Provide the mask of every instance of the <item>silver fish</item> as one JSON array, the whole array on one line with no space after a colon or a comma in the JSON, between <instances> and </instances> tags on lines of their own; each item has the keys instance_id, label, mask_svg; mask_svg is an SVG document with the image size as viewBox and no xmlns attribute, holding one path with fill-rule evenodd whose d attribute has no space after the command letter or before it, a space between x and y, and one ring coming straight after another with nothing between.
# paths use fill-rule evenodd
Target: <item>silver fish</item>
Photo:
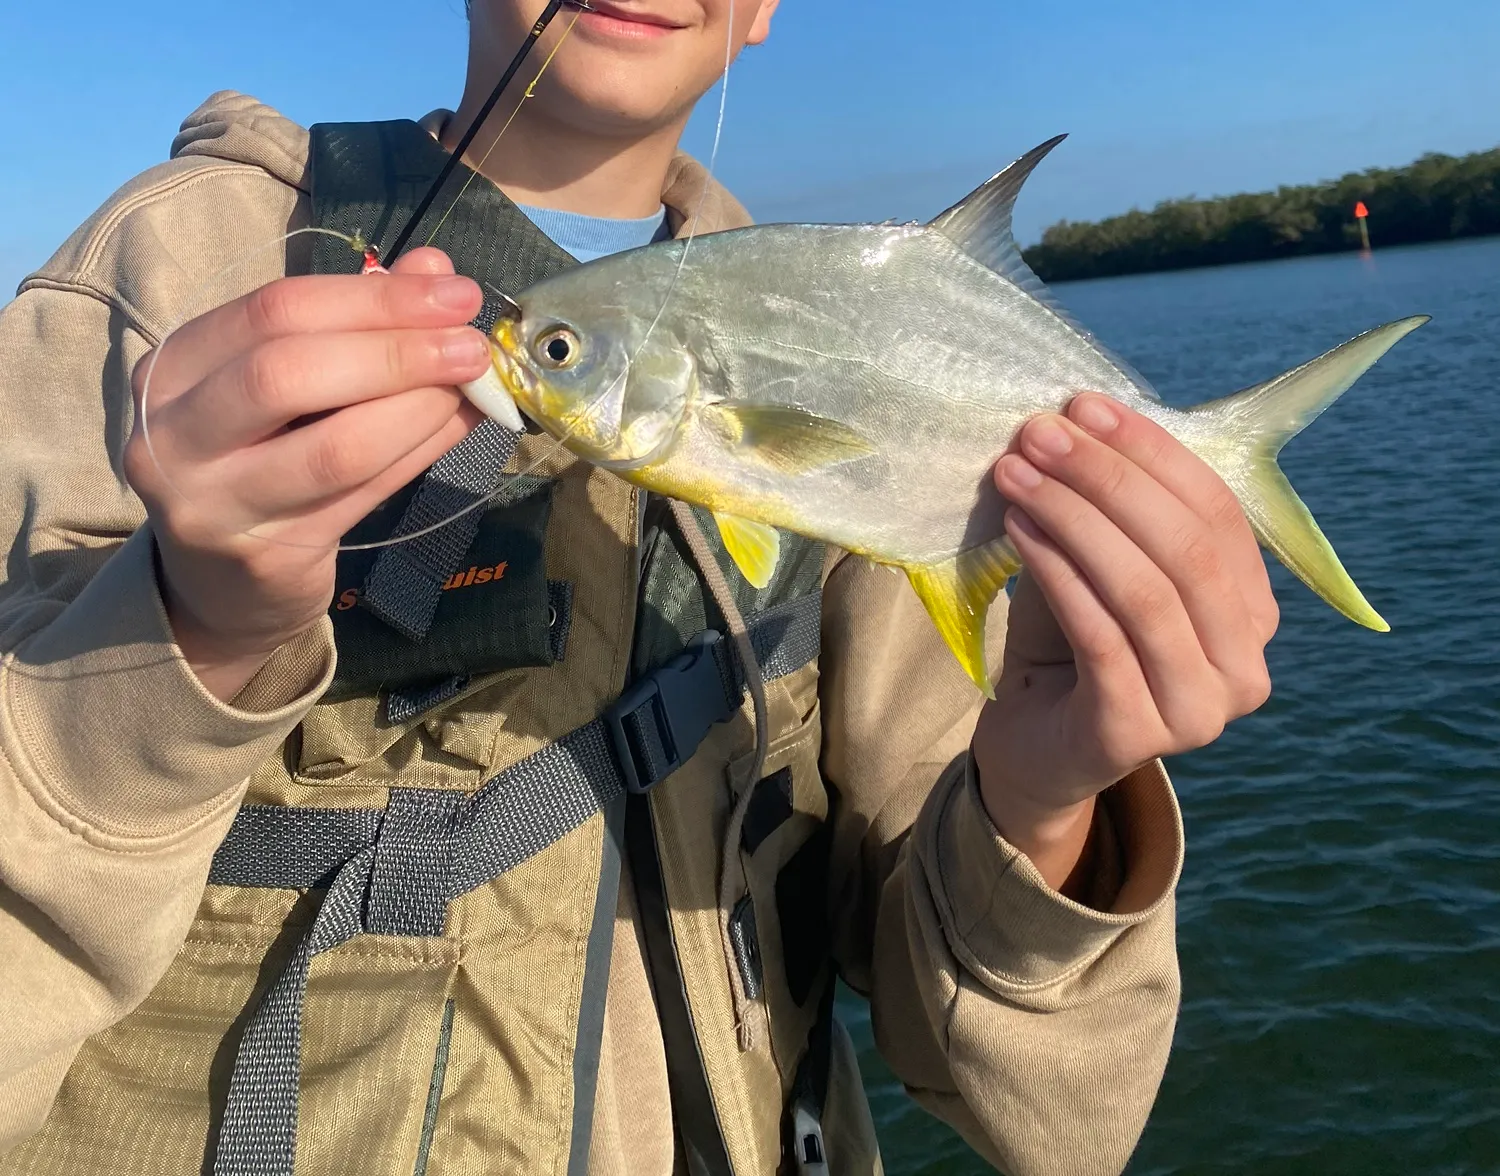
<instances>
[{"instance_id":1,"label":"silver fish","mask_svg":"<svg viewBox=\"0 0 1500 1176\"><path fill-rule=\"evenodd\" d=\"M1261 543L1342 614L1374 630L1389 629L1356 587L1275 462L1280 449L1425 316L1411 317L1376 329L1266 383L1185 411L1164 405L1147 383L1073 320L1025 263L1011 231L1012 209L1025 179L1061 137L1033 150L928 225L761 225L624 253L561 274L528 289L494 329L488 411L508 399L575 453L645 488L713 510L729 551L751 583L766 584L776 563L779 527L905 570L944 637L977 686L991 692L983 641L987 607L1021 563L1002 526L1006 505L992 482L992 467L1027 419L1062 410L1082 390L1104 393L1155 420L1206 461L1235 490Z\"/></svg>"}]
</instances>

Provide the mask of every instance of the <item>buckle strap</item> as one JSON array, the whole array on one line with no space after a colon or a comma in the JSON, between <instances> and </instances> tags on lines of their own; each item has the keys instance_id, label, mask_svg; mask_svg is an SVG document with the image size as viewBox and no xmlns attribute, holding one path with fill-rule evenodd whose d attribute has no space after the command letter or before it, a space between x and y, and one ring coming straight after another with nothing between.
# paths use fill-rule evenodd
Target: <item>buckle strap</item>
<instances>
[{"instance_id":1,"label":"buckle strap","mask_svg":"<svg viewBox=\"0 0 1500 1176\"><path fill-rule=\"evenodd\" d=\"M463 841L450 858L448 892L454 898L506 871L578 826L626 786L626 772L617 762L611 718L601 716L496 775L452 814L451 835ZM209 884L257 888L314 888L328 886L344 862L394 829L383 829L383 810L245 805L212 860ZM677 764L689 759L709 729L693 711L661 716L665 700L701 688L710 697L727 695L725 681L734 682L736 707L743 677L728 642L709 640L706 634L691 643L685 659L693 659L693 649L710 649L719 684L712 683L708 662L695 661L684 669L679 658L650 677L667 676L672 683L664 692L641 683L609 709L615 724L637 715L630 735L640 747L641 730L650 731L639 711L648 705L653 723L670 728ZM816 658L819 642L819 598L814 594L767 611L748 627L767 682L788 675ZM637 780L658 782L667 754L663 747L654 768L635 768ZM627 707L627 699L638 692L643 701ZM725 718L734 713L726 701Z\"/></svg>"},{"instance_id":2,"label":"buckle strap","mask_svg":"<svg viewBox=\"0 0 1500 1176\"><path fill-rule=\"evenodd\" d=\"M722 636L711 629L694 637L685 651L631 688L602 715L625 787L630 793L643 794L681 767L696 751L713 726L730 718L739 707L742 691L729 668L732 660Z\"/></svg>"},{"instance_id":3,"label":"buckle strap","mask_svg":"<svg viewBox=\"0 0 1500 1176\"><path fill-rule=\"evenodd\" d=\"M311 927L247 1026L236 1057L214 1160L213 1176L292 1176L295 1164L301 1049L301 1027L310 965L313 957L348 941L360 932L363 901L375 860L374 847L357 852L338 872Z\"/></svg>"},{"instance_id":4,"label":"buckle strap","mask_svg":"<svg viewBox=\"0 0 1500 1176\"><path fill-rule=\"evenodd\" d=\"M454 822L454 850L447 882L448 899L455 899L502 875L580 827L625 790L613 763L602 724L596 719L496 776L459 811Z\"/></svg>"},{"instance_id":5,"label":"buckle strap","mask_svg":"<svg viewBox=\"0 0 1500 1176\"><path fill-rule=\"evenodd\" d=\"M740 669L718 634L703 634L678 658L653 674L606 713L498 774L471 797L429 789L395 789L385 811L243 806L210 866L209 884L277 888L329 886L311 929L248 1023L237 1054L213 1167L213 1176L294 1176L303 1013L310 960L363 932L415 936L441 935L448 903L515 867L578 828L631 788L648 789L691 757L714 723L735 714L742 691ZM819 600L815 594L766 613L749 627L757 654L767 658L767 680L782 677L816 658Z\"/></svg>"}]
</instances>

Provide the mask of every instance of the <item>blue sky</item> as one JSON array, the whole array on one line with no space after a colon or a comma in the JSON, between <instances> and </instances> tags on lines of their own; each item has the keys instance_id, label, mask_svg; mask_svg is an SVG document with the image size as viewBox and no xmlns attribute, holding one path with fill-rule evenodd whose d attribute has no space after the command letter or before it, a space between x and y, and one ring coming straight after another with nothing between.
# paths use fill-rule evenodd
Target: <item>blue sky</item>
<instances>
[{"instance_id":1,"label":"blue sky","mask_svg":"<svg viewBox=\"0 0 1500 1176\"><path fill-rule=\"evenodd\" d=\"M1309 181L1368 166L1401 164L1430 149L1458 153L1500 144L1500 1L1454 0L1418 5L1387 0L1071 0L978 0L948 6L926 0L784 0L773 39L734 69L719 173L761 219L874 220L932 215L1032 145L1062 130L1073 135L1033 179L1016 217L1024 241L1058 218L1091 219L1172 196L1218 194ZM163 157L180 119L216 88L246 90L300 121L412 116L455 101L462 80L463 0L262 0L211 4L15 0L0 28L0 300L121 182ZM706 146L706 119L690 131L690 146Z\"/></svg>"}]
</instances>

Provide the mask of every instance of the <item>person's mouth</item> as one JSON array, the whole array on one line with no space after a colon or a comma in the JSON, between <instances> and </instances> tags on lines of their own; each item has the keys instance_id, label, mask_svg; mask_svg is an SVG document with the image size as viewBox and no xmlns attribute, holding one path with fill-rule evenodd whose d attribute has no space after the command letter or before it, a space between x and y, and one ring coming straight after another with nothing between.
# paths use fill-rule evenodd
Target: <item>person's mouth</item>
<instances>
[{"instance_id":1,"label":"person's mouth","mask_svg":"<svg viewBox=\"0 0 1500 1176\"><path fill-rule=\"evenodd\" d=\"M688 26L682 22L660 14L605 0L591 0L592 11L579 14L579 23L595 31L615 36L640 38L659 37Z\"/></svg>"}]
</instances>

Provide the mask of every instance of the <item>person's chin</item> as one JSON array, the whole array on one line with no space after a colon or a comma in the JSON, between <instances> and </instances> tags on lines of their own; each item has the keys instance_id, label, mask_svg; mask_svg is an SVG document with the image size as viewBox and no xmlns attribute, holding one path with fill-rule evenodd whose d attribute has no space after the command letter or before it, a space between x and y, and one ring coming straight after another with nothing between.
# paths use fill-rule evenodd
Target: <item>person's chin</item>
<instances>
[{"instance_id":1,"label":"person's chin","mask_svg":"<svg viewBox=\"0 0 1500 1176\"><path fill-rule=\"evenodd\" d=\"M645 92L640 85L642 75L639 62L611 62L599 60L586 63L591 68L569 70L570 75L546 97L554 117L583 130L610 135L645 135L680 122L683 117L679 96L686 87L669 87L660 85L662 73L652 74L654 84Z\"/></svg>"}]
</instances>

